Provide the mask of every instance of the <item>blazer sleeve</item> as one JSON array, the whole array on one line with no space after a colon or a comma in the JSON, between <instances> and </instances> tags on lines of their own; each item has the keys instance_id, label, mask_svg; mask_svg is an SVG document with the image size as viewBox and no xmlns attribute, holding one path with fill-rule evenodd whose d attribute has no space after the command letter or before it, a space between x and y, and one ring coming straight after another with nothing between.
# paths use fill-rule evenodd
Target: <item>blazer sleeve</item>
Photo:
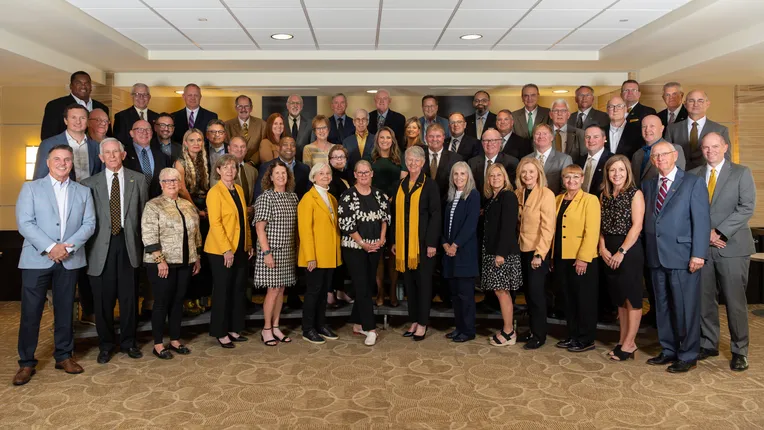
<instances>
[{"instance_id":1,"label":"blazer sleeve","mask_svg":"<svg viewBox=\"0 0 764 430\"><path fill-rule=\"evenodd\" d=\"M37 218L34 209L34 204L33 202L35 197L32 188L34 183L31 182L22 184L22 188L17 200L16 207L16 213L17 227L20 234L31 243L34 248L41 254L51 245L57 243L54 239L49 237L37 224Z\"/></svg>"},{"instance_id":2,"label":"blazer sleeve","mask_svg":"<svg viewBox=\"0 0 764 430\"><path fill-rule=\"evenodd\" d=\"M516 229L519 210L519 206L516 196L511 191L506 191L502 193L501 202L501 219L498 232L500 239L497 245L496 255L505 257L509 255L512 247L512 241L517 242L514 232Z\"/></svg>"},{"instance_id":3,"label":"blazer sleeve","mask_svg":"<svg viewBox=\"0 0 764 430\"><path fill-rule=\"evenodd\" d=\"M42 141L38 149L36 156L33 179L35 180L40 179L48 175L49 171L46 161L47 161L48 152L52 146L49 141Z\"/></svg>"},{"instance_id":4,"label":"blazer sleeve","mask_svg":"<svg viewBox=\"0 0 764 430\"><path fill-rule=\"evenodd\" d=\"M352 188L342 193L338 202L338 207L337 211L339 219L340 234L350 235L357 232L357 225L355 217L356 211L351 209L352 196L351 198Z\"/></svg>"},{"instance_id":5,"label":"blazer sleeve","mask_svg":"<svg viewBox=\"0 0 764 430\"><path fill-rule=\"evenodd\" d=\"M95 212L92 195L89 188L85 188L81 191L85 198L85 210L84 210L82 222L79 229L69 237L64 240L65 243L71 243L73 246L73 252L75 252L85 245L88 240L93 234L95 232L96 220Z\"/></svg>"},{"instance_id":6,"label":"blazer sleeve","mask_svg":"<svg viewBox=\"0 0 764 430\"><path fill-rule=\"evenodd\" d=\"M600 236L601 214L601 210L599 200L594 196L590 194L584 195L586 201L584 211L585 221L584 225L583 238L577 254L577 259L590 263L594 259L597 257L597 248Z\"/></svg>"},{"instance_id":7,"label":"blazer sleeve","mask_svg":"<svg viewBox=\"0 0 764 430\"><path fill-rule=\"evenodd\" d=\"M211 249L222 254L229 250L234 251L234 244L230 243L226 234L226 229L222 221L222 210L223 200L218 190L211 189L206 198L208 220L210 225L206 241L211 247L206 249Z\"/></svg>"},{"instance_id":8,"label":"blazer sleeve","mask_svg":"<svg viewBox=\"0 0 764 430\"><path fill-rule=\"evenodd\" d=\"M299 254L308 262L317 260L316 253L314 231L314 215L315 209L310 196L300 201L298 205L298 231L300 243Z\"/></svg>"},{"instance_id":9,"label":"blazer sleeve","mask_svg":"<svg viewBox=\"0 0 764 430\"><path fill-rule=\"evenodd\" d=\"M58 130L59 118L63 116L63 108L58 112L58 105L54 100L47 103L45 107L43 119L42 120L40 136L41 141L53 136L56 135Z\"/></svg>"},{"instance_id":10,"label":"blazer sleeve","mask_svg":"<svg viewBox=\"0 0 764 430\"><path fill-rule=\"evenodd\" d=\"M155 204L150 202L145 205L141 218L141 235L145 253L151 253L155 251L160 251L162 248L159 234L160 226L159 212Z\"/></svg>"},{"instance_id":11,"label":"blazer sleeve","mask_svg":"<svg viewBox=\"0 0 764 430\"><path fill-rule=\"evenodd\" d=\"M454 243L459 247L473 238L476 237L477 233L478 222L480 211L480 197L477 190L473 190L465 201L466 214L463 225L462 225L454 239Z\"/></svg>"},{"instance_id":12,"label":"blazer sleeve","mask_svg":"<svg viewBox=\"0 0 764 430\"><path fill-rule=\"evenodd\" d=\"M547 188L541 188L542 194L540 204L540 213L541 217L540 228L540 236L535 253L541 255L542 259L545 259L551 247L551 244L554 237L556 216L556 202L553 192Z\"/></svg>"},{"instance_id":13,"label":"blazer sleeve","mask_svg":"<svg viewBox=\"0 0 764 430\"><path fill-rule=\"evenodd\" d=\"M732 237L738 230L746 226L753 215L756 204L756 190L753 178L750 169L743 166L738 184L738 201L734 211L717 226L715 228L728 238Z\"/></svg>"},{"instance_id":14,"label":"blazer sleeve","mask_svg":"<svg viewBox=\"0 0 764 430\"><path fill-rule=\"evenodd\" d=\"M691 195L690 206L690 221L692 228L692 236L691 257L706 258L708 249L710 245L710 208L707 188L703 179L695 177ZM692 176L685 175L685 180Z\"/></svg>"},{"instance_id":15,"label":"blazer sleeve","mask_svg":"<svg viewBox=\"0 0 764 430\"><path fill-rule=\"evenodd\" d=\"M426 190L422 190L422 197L427 199L427 202L429 214L429 221L426 232L425 242L428 247L437 247L441 231L441 222L442 224L441 214L440 199L437 185L434 180L429 179L425 182L430 184Z\"/></svg>"},{"instance_id":16,"label":"blazer sleeve","mask_svg":"<svg viewBox=\"0 0 764 430\"><path fill-rule=\"evenodd\" d=\"M684 152L684 151L681 145L677 145L675 148L677 151L677 157L676 166L683 170L685 170L686 164L686 158ZM648 163L650 162L649 160Z\"/></svg>"}]
</instances>

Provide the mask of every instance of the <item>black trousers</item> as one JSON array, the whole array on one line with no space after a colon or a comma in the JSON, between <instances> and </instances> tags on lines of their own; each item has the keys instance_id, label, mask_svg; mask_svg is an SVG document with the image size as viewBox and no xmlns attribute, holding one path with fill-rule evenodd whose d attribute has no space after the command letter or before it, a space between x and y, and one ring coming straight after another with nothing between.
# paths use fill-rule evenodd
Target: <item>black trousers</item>
<instances>
[{"instance_id":1,"label":"black trousers","mask_svg":"<svg viewBox=\"0 0 764 430\"><path fill-rule=\"evenodd\" d=\"M94 314L94 296L91 283L88 275L87 274L87 265L86 267L81 268L78 276L77 287L82 315L90 315Z\"/></svg>"},{"instance_id":2,"label":"black trousers","mask_svg":"<svg viewBox=\"0 0 764 430\"><path fill-rule=\"evenodd\" d=\"M124 231L120 233L111 237L104 267L100 276L90 276L94 302L94 311L97 330L100 342L99 347L100 351L111 351L115 346L114 321L114 305L119 299L120 320L120 347L123 352L136 346L137 302L135 275L136 270L132 267L127 252Z\"/></svg>"},{"instance_id":3,"label":"black trousers","mask_svg":"<svg viewBox=\"0 0 764 430\"><path fill-rule=\"evenodd\" d=\"M452 293L449 280L443 277L441 272L442 264L442 260L444 252L442 248L438 246L436 257L435 255L436 262L433 270L432 291L432 299L437 295L441 300L444 306L449 307L453 306L452 301Z\"/></svg>"},{"instance_id":4,"label":"black trousers","mask_svg":"<svg viewBox=\"0 0 764 430\"><path fill-rule=\"evenodd\" d=\"M455 327L458 332L470 336L474 336L476 331L475 328L476 310L475 295L475 278L471 277L464 278L448 278L455 317Z\"/></svg>"},{"instance_id":5,"label":"black trousers","mask_svg":"<svg viewBox=\"0 0 764 430\"><path fill-rule=\"evenodd\" d=\"M372 295L376 288L376 273L382 250L376 252L368 253L362 250L342 247L342 255L344 264L350 274L355 292L355 300L349 321L355 324L361 324L363 331L375 330L376 326L374 311L374 304Z\"/></svg>"},{"instance_id":6,"label":"black trousers","mask_svg":"<svg viewBox=\"0 0 764 430\"><path fill-rule=\"evenodd\" d=\"M154 302L152 314L152 333L155 344L162 344L165 322L167 318L170 340L179 340L183 311L183 302L192 274L193 265L183 266L170 266L167 278L159 278L158 273L158 264L146 264L148 277L154 293Z\"/></svg>"},{"instance_id":7,"label":"black trousers","mask_svg":"<svg viewBox=\"0 0 764 430\"><path fill-rule=\"evenodd\" d=\"M213 276L209 265L201 264L201 272L192 278L188 286L186 294L186 298L192 300L196 300L202 297L209 297L211 294L213 283ZM200 218L200 222L199 226L203 245L206 241L206 238L210 228L209 220L206 218Z\"/></svg>"},{"instance_id":8,"label":"black trousers","mask_svg":"<svg viewBox=\"0 0 764 430\"><path fill-rule=\"evenodd\" d=\"M57 363L72 357L74 346L72 323L75 288L80 269L67 270L61 263L54 263L51 267L44 269L22 269L22 278L21 311L18 343L19 365L23 367L36 367L35 353L38 342L41 319L45 303L48 286L52 284L54 312L54 340L55 346L54 357Z\"/></svg>"},{"instance_id":9,"label":"black trousers","mask_svg":"<svg viewBox=\"0 0 764 430\"><path fill-rule=\"evenodd\" d=\"M540 267L536 269L531 268L531 263L533 259L534 252L521 252L521 267L523 278L523 285L526 301L528 306L530 330L533 335L543 342L545 342L547 333L547 307L545 291L545 285L549 268L549 257L543 260Z\"/></svg>"},{"instance_id":10,"label":"black trousers","mask_svg":"<svg viewBox=\"0 0 764 430\"><path fill-rule=\"evenodd\" d=\"M422 325L428 325L432 300L432 277L436 259L434 258L428 258L426 252L420 255L420 262L418 268L413 270L407 269L403 274L408 303L408 310L410 322Z\"/></svg>"},{"instance_id":11,"label":"black trousers","mask_svg":"<svg viewBox=\"0 0 764 430\"><path fill-rule=\"evenodd\" d=\"M208 254L208 260L214 283L212 294L212 309L209 330L209 335L219 338L227 336L229 332L240 333L244 328L245 324L244 320L246 308L244 300L247 281L248 259L247 253L240 249L234 255L233 265L229 268L225 267L223 255Z\"/></svg>"},{"instance_id":12,"label":"black trousers","mask_svg":"<svg viewBox=\"0 0 764 430\"><path fill-rule=\"evenodd\" d=\"M554 273L555 279L562 289L566 298L566 314L568 333L568 337L585 344L593 343L596 334L597 316L598 283L599 279L598 259L594 259L589 263L585 274L579 275L575 272L574 259L555 259Z\"/></svg>"},{"instance_id":13,"label":"black trousers","mask_svg":"<svg viewBox=\"0 0 764 430\"><path fill-rule=\"evenodd\" d=\"M350 295L352 291L346 291L345 285L345 281L349 274L349 270L346 264L343 259L343 264L334 269L334 272L332 278L332 283L331 290L336 291L342 291Z\"/></svg>"},{"instance_id":14,"label":"black trousers","mask_svg":"<svg viewBox=\"0 0 764 430\"><path fill-rule=\"evenodd\" d=\"M304 333L313 329L317 329L325 325L325 318L327 299L327 294L332 283L334 268L316 268L311 271L305 271L306 283L306 290L303 308L302 328Z\"/></svg>"}]
</instances>

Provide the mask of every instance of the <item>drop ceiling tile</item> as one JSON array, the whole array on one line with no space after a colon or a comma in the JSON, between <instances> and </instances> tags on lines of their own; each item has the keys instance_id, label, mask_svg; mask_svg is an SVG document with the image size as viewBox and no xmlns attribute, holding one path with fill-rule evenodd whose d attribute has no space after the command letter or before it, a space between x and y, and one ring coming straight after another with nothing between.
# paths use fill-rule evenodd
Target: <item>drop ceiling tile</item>
<instances>
[{"instance_id":1,"label":"drop ceiling tile","mask_svg":"<svg viewBox=\"0 0 764 430\"><path fill-rule=\"evenodd\" d=\"M319 8L308 10L309 18L314 29L319 28L333 29L336 28L372 28L376 29L377 25L378 13L378 9L338 9Z\"/></svg>"},{"instance_id":2,"label":"drop ceiling tile","mask_svg":"<svg viewBox=\"0 0 764 430\"><path fill-rule=\"evenodd\" d=\"M208 51L212 50L217 51L225 50L230 51L253 50L257 50L257 48L254 44L250 43L248 44L204 44L200 45L201 49Z\"/></svg>"},{"instance_id":3,"label":"drop ceiling tile","mask_svg":"<svg viewBox=\"0 0 764 430\"><path fill-rule=\"evenodd\" d=\"M583 28L596 28L619 29L637 29L659 18L669 12L668 10L607 10L582 27Z\"/></svg>"},{"instance_id":4,"label":"drop ceiling tile","mask_svg":"<svg viewBox=\"0 0 764 430\"><path fill-rule=\"evenodd\" d=\"M273 0L225 0L225 2L229 8L272 8L276 7L283 8L303 8L299 0L279 0L277 5Z\"/></svg>"},{"instance_id":5,"label":"drop ceiling tile","mask_svg":"<svg viewBox=\"0 0 764 430\"><path fill-rule=\"evenodd\" d=\"M579 51L598 51L602 48L606 46L605 44L580 44L564 45L558 44L551 48L551 50L556 50Z\"/></svg>"},{"instance_id":6,"label":"drop ceiling tile","mask_svg":"<svg viewBox=\"0 0 764 430\"><path fill-rule=\"evenodd\" d=\"M155 10L163 16L174 25L179 28L184 29L188 28L193 29L231 29L240 28L239 26L227 10L222 8L214 9L176 9L156 8ZM206 19L206 21L200 21L200 19Z\"/></svg>"},{"instance_id":7,"label":"drop ceiling tile","mask_svg":"<svg viewBox=\"0 0 764 430\"><path fill-rule=\"evenodd\" d=\"M419 51L429 51L433 49L433 44L426 45L422 44L380 44L377 49L380 50L388 50L386 51L395 50L401 50L408 51L412 50Z\"/></svg>"},{"instance_id":8,"label":"drop ceiling tile","mask_svg":"<svg viewBox=\"0 0 764 430\"><path fill-rule=\"evenodd\" d=\"M340 45L353 44L369 44L374 45L376 41L376 28L370 28L368 29L314 29L319 46L326 44L336 44Z\"/></svg>"},{"instance_id":9,"label":"drop ceiling tile","mask_svg":"<svg viewBox=\"0 0 764 430\"><path fill-rule=\"evenodd\" d=\"M167 8L178 9L201 8L221 8L222 6L219 0L144 0L147 5L153 8Z\"/></svg>"},{"instance_id":10,"label":"drop ceiling tile","mask_svg":"<svg viewBox=\"0 0 764 430\"><path fill-rule=\"evenodd\" d=\"M393 9L385 7L382 12L381 27L386 29L395 28L433 28L442 29L445 25L452 13L452 9Z\"/></svg>"},{"instance_id":11,"label":"drop ceiling tile","mask_svg":"<svg viewBox=\"0 0 764 430\"><path fill-rule=\"evenodd\" d=\"M444 33L439 44L454 45L477 46L482 45L493 45L508 31L505 29L464 29L448 28ZM481 34L483 37L477 40L464 40L460 39L460 36L474 33Z\"/></svg>"},{"instance_id":12,"label":"drop ceiling tile","mask_svg":"<svg viewBox=\"0 0 764 430\"><path fill-rule=\"evenodd\" d=\"M76 7L81 8L93 8L112 9L135 8L146 8L139 0L66 0L67 2Z\"/></svg>"},{"instance_id":13,"label":"drop ceiling tile","mask_svg":"<svg viewBox=\"0 0 764 430\"><path fill-rule=\"evenodd\" d=\"M245 28L267 28L271 29L292 28L309 28L303 9L290 8L286 9L266 8L260 8L256 9L250 8L235 8L230 9Z\"/></svg>"},{"instance_id":14,"label":"drop ceiling tile","mask_svg":"<svg viewBox=\"0 0 764 430\"><path fill-rule=\"evenodd\" d=\"M538 0L514 0L510 1L504 0L464 0L460 6L460 9L512 9L530 9Z\"/></svg>"},{"instance_id":15,"label":"drop ceiling tile","mask_svg":"<svg viewBox=\"0 0 764 430\"><path fill-rule=\"evenodd\" d=\"M493 50L510 51L546 51L552 44L526 44L508 45L502 44L496 46Z\"/></svg>"},{"instance_id":16,"label":"drop ceiling tile","mask_svg":"<svg viewBox=\"0 0 764 430\"><path fill-rule=\"evenodd\" d=\"M418 0L414 1L408 0L384 0L383 7L393 9L408 9L412 8L421 9L449 9L453 10L459 0ZM463 4L459 8L464 8Z\"/></svg>"},{"instance_id":17,"label":"drop ceiling tile","mask_svg":"<svg viewBox=\"0 0 764 430\"><path fill-rule=\"evenodd\" d=\"M469 45L445 44L439 44L436 48L436 50L441 51L456 50L463 51L461 50L484 51L490 51L492 46L491 44Z\"/></svg>"},{"instance_id":18,"label":"drop ceiling tile","mask_svg":"<svg viewBox=\"0 0 764 430\"><path fill-rule=\"evenodd\" d=\"M151 51L161 51L192 50L200 50L197 46L190 43L186 44L144 44L143 46L147 49Z\"/></svg>"},{"instance_id":19,"label":"drop ceiling tile","mask_svg":"<svg viewBox=\"0 0 764 430\"><path fill-rule=\"evenodd\" d=\"M316 49L315 44L306 45L308 44L284 45L259 44L261 50L278 51L315 51Z\"/></svg>"},{"instance_id":20,"label":"drop ceiling tile","mask_svg":"<svg viewBox=\"0 0 764 430\"><path fill-rule=\"evenodd\" d=\"M632 30L612 30L608 29L604 30L594 29L578 29L560 43L565 45L576 44L598 44L607 45L623 37L632 32Z\"/></svg>"},{"instance_id":21,"label":"drop ceiling tile","mask_svg":"<svg viewBox=\"0 0 764 430\"><path fill-rule=\"evenodd\" d=\"M452 28L501 28L508 29L513 25L525 14L526 10L521 10L517 9L511 10L490 10L462 9L460 8L456 13L448 26Z\"/></svg>"},{"instance_id":22,"label":"drop ceiling tile","mask_svg":"<svg viewBox=\"0 0 764 430\"><path fill-rule=\"evenodd\" d=\"M125 9L83 9L83 11L110 27L115 28L171 28L168 24L148 8Z\"/></svg>"},{"instance_id":23,"label":"drop ceiling tile","mask_svg":"<svg viewBox=\"0 0 764 430\"><path fill-rule=\"evenodd\" d=\"M579 26L597 14L601 10L543 10L533 10L522 20L517 24L517 28L567 28L572 29Z\"/></svg>"},{"instance_id":24,"label":"drop ceiling tile","mask_svg":"<svg viewBox=\"0 0 764 430\"><path fill-rule=\"evenodd\" d=\"M379 8L379 0L304 0L305 5L309 10L315 8L347 9L354 8L368 8L378 10Z\"/></svg>"},{"instance_id":25,"label":"drop ceiling tile","mask_svg":"<svg viewBox=\"0 0 764 430\"><path fill-rule=\"evenodd\" d=\"M439 29L380 29L379 41L380 45L385 44L400 44L404 45L411 44L429 44L430 48L436 42L442 31Z\"/></svg>"},{"instance_id":26,"label":"drop ceiling tile","mask_svg":"<svg viewBox=\"0 0 764 430\"><path fill-rule=\"evenodd\" d=\"M500 43L500 45L516 45L539 44L545 44L550 45L558 41L569 33L570 33L570 30L564 29L522 29L514 28Z\"/></svg>"},{"instance_id":27,"label":"drop ceiling tile","mask_svg":"<svg viewBox=\"0 0 764 430\"><path fill-rule=\"evenodd\" d=\"M248 32L255 40L258 44L291 45L314 44L314 39L309 29L279 29L247 28ZM269 37L275 33L284 33L293 35L294 37L288 40L275 40Z\"/></svg>"},{"instance_id":28,"label":"drop ceiling tile","mask_svg":"<svg viewBox=\"0 0 764 430\"><path fill-rule=\"evenodd\" d=\"M190 44L189 40L176 30L171 28L165 29L123 29L117 28L116 30L128 38L142 45L151 44Z\"/></svg>"},{"instance_id":29,"label":"drop ceiling tile","mask_svg":"<svg viewBox=\"0 0 764 430\"><path fill-rule=\"evenodd\" d=\"M577 0L573 1L569 0L543 0L533 9L538 10L570 10L593 9L603 9L609 6L615 2L615 0Z\"/></svg>"},{"instance_id":30,"label":"drop ceiling tile","mask_svg":"<svg viewBox=\"0 0 764 430\"><path fill-rule=\"evenodd\" d=\"M200 45L205 44L244 44L251 43L251 41L243 29L184 29L183 32L196 43Z\"/></svg>"},{"instance_id":31,"label":"drop ceiling tile","mask_svg":"<svg viewBox=\"0 0 764 430\"><path fill-rule=\"evenodd\" d=\"M621 0L610 9L649 10L674 10L690 2L692 0Z\"/></svg>"},{"instance_id":32,"label":"drop ceiling tile","mask_svg":"<svg viewBox=\"0 0 764 430\"><path fill-rule=\"evenodd\" d=\"M328 44L324 45L320 45L320 50L342 50L365 51L373 51L375 48L374 44Z\"/></svg>"}]
</instances>

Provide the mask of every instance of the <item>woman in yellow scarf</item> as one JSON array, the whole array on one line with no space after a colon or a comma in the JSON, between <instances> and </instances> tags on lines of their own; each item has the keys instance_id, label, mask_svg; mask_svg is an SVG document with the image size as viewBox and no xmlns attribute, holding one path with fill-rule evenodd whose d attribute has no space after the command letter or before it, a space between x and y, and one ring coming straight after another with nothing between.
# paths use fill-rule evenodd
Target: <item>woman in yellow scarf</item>
<instances>
[{"instance_id":1,"label":"woman in yellow scarf","mask_svg":"<svg viewBox=\"0 0 764 430\"><path fill-rule=\"evenodd\" d=\"M432 296L432 277L435 264L436 249L441 231L441 218L440 196L437 184L430 178L426 178L422 170L426 161L424 150L418 146L412 146L405 151L405 162L409 172L408 176L401 181L391 203L392 222L391 235L393 239L392 252L395 256L396 270L403 273L408 299L408 312L412 325L402 336L411 337L418 342L425 338L429 318Z\"/></svg>"}]
</instances>

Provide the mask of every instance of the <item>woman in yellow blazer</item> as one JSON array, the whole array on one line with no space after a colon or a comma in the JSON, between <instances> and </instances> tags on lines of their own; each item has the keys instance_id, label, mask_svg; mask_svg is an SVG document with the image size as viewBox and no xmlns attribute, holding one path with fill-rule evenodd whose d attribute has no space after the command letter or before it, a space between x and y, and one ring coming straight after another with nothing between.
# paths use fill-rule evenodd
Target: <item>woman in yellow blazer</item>
<instances>
[{"instance_id":1,"label":"woman in yellow blazer","mask_svg":"<svg viewBox=\"0 0 764 430\"><path fill-rule=\"evenodd\" d=\"M554 235L554 227L555 205L554 194L547 186L543 166L535 157L522 158L517 168L516 191L519 207L519 243L521 254L521 266L525 295L528 306L529 315L530 335L522 336L520 340L525 342L524 349L537 349L545 344L547 332L547 308L545 292L546 277L550 270L550 259L549 252ZM516 339L504 337L509 344L513 344Z\"/></svg>"},{"instance_id":2,"label":"woman in yellow blazer","mask_svg":"<svg viewBox=\"0 0 764 430\"><path fill-rule=\"evenodd\" d=\"M219 158L215 164L213 174L219 178L218 183L208 191L206 199L207 210L210 227L203 250L207 253L213 280L212 308L209 333L216 338L223 348L234 348L234 343L249 340L239 334L244 328L245 304L244 300L247 280L248 259L253 256L253 251L249 225L247 221L245 197L242 188L234 183L238 170L238 163L234 155L226 154Z\"/></svg>"},{"instance_id":3,"label":"woman in yellow blazer","mask_svg":"<svg viewBox=\"0 0 764 430\"><path fill-rule=\"evenodd\" d=\"M299 240L298 267L306 267L306 290L303 308L303 339L313 344L324 344L326 339L334 340L339 338L325 323L325 314L327 302L327 294L332 283L332 276L335 268L341 264L341 255L337 208L339 202L328 192L332 176L331 168L326 162L316 162L309 173L309 179L315 186L305 194L298 205L297 214Z\"/></svg>"},{"instance_id":4,"label":"woman in yellow blazer","mask_svg":"<svg viewBox=\"0 0 764 430\"><path fill-rule=\"evenodd\" d=\"M569 165L562 170L562 178L566 193L556 196L557 216L555 239L553 245L553 265L556 281L562 288L566 297L566 312L568 337L555 345L573 352L582 352L594 349L594 341L597 319L598 281L599 277L597 263L601 213L600 204L596 196L582 191L583 171L579 165Z\"/></svg>"}]
</instances>

